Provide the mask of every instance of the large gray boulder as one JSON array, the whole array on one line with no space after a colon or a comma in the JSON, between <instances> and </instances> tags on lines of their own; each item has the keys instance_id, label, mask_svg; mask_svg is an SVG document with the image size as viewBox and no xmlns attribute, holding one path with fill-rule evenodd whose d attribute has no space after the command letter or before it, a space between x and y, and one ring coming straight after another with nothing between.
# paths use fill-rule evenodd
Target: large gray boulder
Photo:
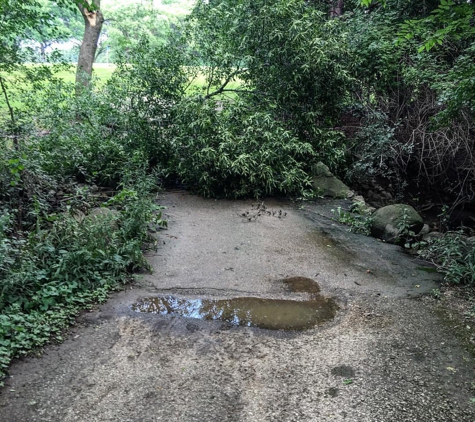
<instances>
[{"instance_id":1,"label":"large gray boulder","mask_svg":"<svg viewBox=\"0 0 475 422\"><path fill-rule=\"evenodd\" d=\"M405 235L404 230L409 230L418 234L424 225L422 217L416 212L414 208L409 205L401 204L395 204L380 208L374 212L371 233L373 236L381 239L389 243L398 243L401 241L401 237Z\"/></svg>"},{"instance_id":2,"label":"large gray boulder","mask_svg":"<svg viewBox=\"0 0 475 422\"><path fill-rule=\"evenodd\" d=\"M313 168L314 177L313 178L313 186L317 193L326 196L334 198L345 199L349 197L353 196L353 193L348 186L347 186L340 180L332 174L327 166L321 162L318 162Z\"/></svg>"}]
</instances>

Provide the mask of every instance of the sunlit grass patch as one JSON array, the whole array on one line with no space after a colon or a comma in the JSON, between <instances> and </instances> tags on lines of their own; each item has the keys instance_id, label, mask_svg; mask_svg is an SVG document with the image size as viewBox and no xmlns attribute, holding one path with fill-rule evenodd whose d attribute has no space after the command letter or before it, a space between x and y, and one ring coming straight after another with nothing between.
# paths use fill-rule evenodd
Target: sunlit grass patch
<instances>
[{"instance_id":1,"label":"sunlit grass patch","mask_svg":"<svg viewBox=\"0 0 475 422\"><path fill-rule=\"evenodd\" d=\"M22 95L26 92L30 92L35 90L30 81L19 71L9 73L5 72L0 72L0 76L4 79L10 105L12 107L16 109L22 109L26 106L22 101ZM100 87L109 80L116 68L115 64L98 63L93 66L93 79L96 85ZM60 79L67 83L75 84L76 74L76 65L72 64L69 68L58 71L53 74L54 78ZM3 92L0 92L0 115L2 115L9 110L7 110L7 103ZM36 95L41 95L41 91L33 93ZM32 67L37 65L28 65Z\"/></svg>"},{"instance_id":2,"label":"sunlit grass patch","mask_svg":"<svg viewBox=\"0 0 475 422\"><path fill-rule=\"evenodd\" d=\"M93 69L93 73L92 77L99 83L99 85L104 83L108 81L117 67L113 64L103 63L95 63ZM66 82L71 83L75 83L76 73L76 65L71 65L70 69L57 72L55 75L58 78L62 79Z\"/></svg>"},{"instance_id":3,"label":"sunlit grass patch","mask_svg":"<svg viewBox=\"0 0 475 422\"><path fill-rule=\"evenodd\" d=\"M210 87L206 72L206 68L202 66L201 70L190 77L190 84L187 88L186 92L188 95L199 94L206 96L214 92L219 88L215 85ZM239 78L235 77L230 81L226 84L225 91L224 91L215 97L219 99L230 98L236 98L237 92L232 91L242 88L243 82ZM220 81L223 85L225 81L224 79Z\"/></svg>"}]
</instances>

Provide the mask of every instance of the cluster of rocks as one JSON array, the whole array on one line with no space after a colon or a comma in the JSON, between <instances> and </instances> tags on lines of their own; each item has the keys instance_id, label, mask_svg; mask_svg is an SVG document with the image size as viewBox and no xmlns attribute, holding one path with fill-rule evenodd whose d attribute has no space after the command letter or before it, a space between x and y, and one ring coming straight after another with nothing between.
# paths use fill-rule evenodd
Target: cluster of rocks
<instances>
[{"instance_id":1,"label":"cluster of rocks","mask_svg":"<svg viewBox=\"0 0 475 422\"><path fill-rule=\"evenodd\" d=\"M422 218L412 206L405 204L394 204L376 208L368 205L363 197L354 193L351 189L335 176L334 176L326 165L322 163L318 163L313 169L313 187L318 194L327 197L339 199L351 199L353 203L352 208L361 214L371 215L372 219L371 234L375 237L389 243L399 243L404 235L410 232L417 236L426 238L442 236L440 232L431 232L429 226L425 224ZM368 194L372 203L376 200L392 200L392 195L379 187L377 192L369 191Z\"/></svg>"},{"instance_id":2,"label":"cluster of rocks","mask_svg":"<svg viewBox=\"0 0 475 422\"><path fill-rule=\"evenodd\" d=\"M367 197L369 201L379 203L377 202L385 201L389 201L393 200L393 195L382 187L378 185L376 185L371 188L372 187L368 187L367 192Z\"/></svg>"}]
</instances>

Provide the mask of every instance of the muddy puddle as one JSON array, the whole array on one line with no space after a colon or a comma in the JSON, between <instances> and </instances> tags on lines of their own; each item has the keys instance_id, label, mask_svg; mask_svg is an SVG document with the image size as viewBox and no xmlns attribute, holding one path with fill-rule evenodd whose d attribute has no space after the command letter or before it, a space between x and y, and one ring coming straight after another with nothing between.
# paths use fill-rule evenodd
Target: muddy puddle
<instances>
[{"instance_id":1,"label":"muddy puddle","mask_svg":"<svg viewBox=\"0 0 475 422\"><path fill-rule=\"evenodd\" d=\"M317 283L310 279L302 277L295 277L281 280L288 291L296 293L309 293L310 300L270 299L251 297L240 297L229 299L191 299L175 297L171 295L145 298L132 305L131 309L136 312L150 313L205 320L226 322L238 326L256 327L261 329L299 331L310 329L318 325L331 320L335 317L338 307L334 301L319 294L320 289Z\"/></svg>"}]
</instances>

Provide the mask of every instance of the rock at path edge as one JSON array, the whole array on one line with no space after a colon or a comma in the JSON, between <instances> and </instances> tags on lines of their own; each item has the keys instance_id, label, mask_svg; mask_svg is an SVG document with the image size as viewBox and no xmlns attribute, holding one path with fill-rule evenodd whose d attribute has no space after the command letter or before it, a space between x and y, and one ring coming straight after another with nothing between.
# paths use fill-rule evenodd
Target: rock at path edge
<instances>
[{"instance_id":1,"label":"rock at path edge","mask_svg":"<svg viewBox=\"0 0 475 422\"><path fill-rule=\"evenodd\" d=\"M319 162L314 166L313 171L314 174L312 183L315 190L320 194L324 196L341 199L351 198L355 194L343 182L333 175L327 166L321 162Z\"/></svg>"},{"instance_id":2,"label":"rock at path edge","mask_svg":"<svg viewBox=\"0 0 475 422\"><path fill-rule=\"evenodd\" d=\"M414 208L409 205L401 204L395 204L383 207L375 211L373 215L373 222L371 230L371 234L375 237L379 238L389 243L399 243L399 237L401 233L401 226L403 225L409 230L415 233L419 233L424 225L422 217L418 214Z\"/></svg>"}]
</instances>

